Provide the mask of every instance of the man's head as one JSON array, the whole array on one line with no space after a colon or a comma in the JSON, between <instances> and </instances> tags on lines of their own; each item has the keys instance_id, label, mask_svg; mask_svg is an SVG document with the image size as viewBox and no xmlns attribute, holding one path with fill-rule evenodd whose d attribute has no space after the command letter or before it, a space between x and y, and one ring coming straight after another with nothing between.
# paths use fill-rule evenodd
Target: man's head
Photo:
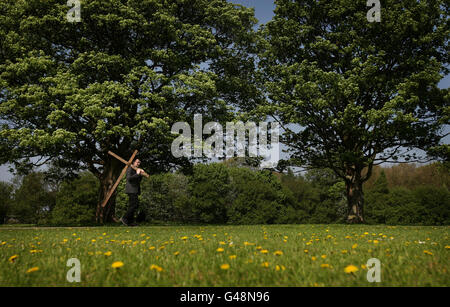
<instances>
[{"instance_id":1,"label":"man's head","mask_svg":"<svg viewBox=\"0 0 450 307\"><path fill-rule=\"evenodd\" d=\"M139 167L141 163L142 162L138 159L135 159L133 163L133 164L135 167Z\"/></svg>"}]
</instances>

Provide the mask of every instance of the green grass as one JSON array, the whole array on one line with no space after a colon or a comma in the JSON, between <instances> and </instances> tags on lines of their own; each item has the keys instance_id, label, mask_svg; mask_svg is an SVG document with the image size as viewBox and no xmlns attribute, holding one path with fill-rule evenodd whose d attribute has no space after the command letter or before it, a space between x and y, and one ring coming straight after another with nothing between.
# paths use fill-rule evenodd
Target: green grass
<instances>
[{"instance_id":1,"label":"green grass","mask_svg":"<svg viewBox=\"0 0 450 307\"><path fill-rule=\"evenodd\" d=\"M145 227L33 228L5 227L0 228L0 286L450 286L449 261L449 227L402 227L355 225L257 225L251 226L156 226ZM369 283L366 278L367 268L363 267L371 257L381 260L381 283ZM81 283L67 283L66 276L69 269L66 265L68 258L78 258L81 263ZM359 270L351 275L343 271L349 265L355 265ZM123 262L123 266L115 269L110 266L117 261ZM162 268L160 272L150 269L152 264ZM38 267L37 271L26 273L31 267ZM229 269L221 269L222 264L229 264ZM12 255L19 255L15 260L9 260ZM275 251L281 251L282 255L275 255ZM330 267L321 267L325 263ZM220 253L217 248L224 248Z\"/></svg>"}]
</instances>

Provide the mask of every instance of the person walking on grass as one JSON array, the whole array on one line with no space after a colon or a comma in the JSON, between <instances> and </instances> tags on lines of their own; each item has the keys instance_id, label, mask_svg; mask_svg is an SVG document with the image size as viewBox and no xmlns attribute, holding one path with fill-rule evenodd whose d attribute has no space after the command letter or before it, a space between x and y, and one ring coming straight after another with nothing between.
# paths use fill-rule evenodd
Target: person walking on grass
<instances>
[{"instance_id":1,"label":"person walking on grass","mask_svg":"<svg viewBox=\"0 0 450 307\"><path fill-rule=\"evenodd\" d=\"M139 200L138 198L141 192L140 185L141 179L142 181L142 176L143 170L139 168L141 162L139 159L135 159L132 164L137 170L134 169L130 166L127 171L127 177L126 175L127 180L125 189L125 193L128 194L129 200L128 210L124 216L120 220L124 225L129 226L136 226L134 219L135 213L139 205Z\"/></svg>"}]
</instances>

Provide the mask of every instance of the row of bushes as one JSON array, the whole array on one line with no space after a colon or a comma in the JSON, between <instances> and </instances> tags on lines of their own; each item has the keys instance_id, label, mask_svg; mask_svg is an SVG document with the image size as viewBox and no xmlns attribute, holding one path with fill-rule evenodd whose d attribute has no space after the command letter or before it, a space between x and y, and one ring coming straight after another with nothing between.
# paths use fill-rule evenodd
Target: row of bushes
<instances>
[{"instance_id":1,"label":"row of bushes","mask_svg":"<svg viewBox=\"0 0 450 307\"><path fill-rule=\"evenodd\" d=\"M141 216L145 216L145 220L149 222L161 221L187 223L254 224L277 223L298 223L302 222L303 213L299 204L295 200L291 191L282 185L280 181L269 171L253 171L247 168L228 167L223 164L218 163L206 165L195 165L192 176L187 176L177 173L170 173L152 176L150 180L142 181L140 201ZM127 205L127 197L123 195L123 190L120 190L116 205L118 215L123 213Z\"/></svg>"},{"instance_id":2,"label":"row of bushes","mask_svg":"<svg viewBox=\"0 0 450 307\"><path fill-rule=\"evenodd\" d=\"M329 170L312 170L302 176L297 176L290 172L286 174L279 174L268 171L258 171L243 167L228 166L222 163L196 165L191 175L184 175L180 173L169 173L153 175L148 179L142 181L138 221L152 223L161 222L181 223L238 224L295 223L337 223L345 221L347 206L344 183ZM20 222L60 225L85 225L94 223L99 186L96 178L88 173L82 173L77 179L59 184L56 189L51 189L44 184L45 180L40 172L23 177L22 185L13 192L11 186L4 183L0 184L0 219L7 214L17 217ZM364 213L367 223L406 225L450 225L450 192L446 186L420 186L410 189L400 186L390 187L385 174L382 170L374 181L365 191L365 204ZM116 216L121 216L127 208L128 198L124 192L125 180L119 185L116 201Z\"/></svg>"}]
</instances>

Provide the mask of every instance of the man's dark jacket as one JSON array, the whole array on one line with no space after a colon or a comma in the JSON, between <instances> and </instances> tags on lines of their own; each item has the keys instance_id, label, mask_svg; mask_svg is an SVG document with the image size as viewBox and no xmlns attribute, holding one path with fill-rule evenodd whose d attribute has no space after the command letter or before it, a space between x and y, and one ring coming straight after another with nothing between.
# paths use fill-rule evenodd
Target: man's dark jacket
<instances>
[{"instance_id":1,"label":"man's dark jacket","mask_svg":"<svg viewBox=\"0 0 450 307\"><path fill-rule=\"evenodd\" d=\"M142 179L142 176L137 174L136 170L135 170L131 167L129 167L127 171L127 180L125 189L125 193L130 194L141 194L140 183Z\"/></svg>"}]
</instances>

